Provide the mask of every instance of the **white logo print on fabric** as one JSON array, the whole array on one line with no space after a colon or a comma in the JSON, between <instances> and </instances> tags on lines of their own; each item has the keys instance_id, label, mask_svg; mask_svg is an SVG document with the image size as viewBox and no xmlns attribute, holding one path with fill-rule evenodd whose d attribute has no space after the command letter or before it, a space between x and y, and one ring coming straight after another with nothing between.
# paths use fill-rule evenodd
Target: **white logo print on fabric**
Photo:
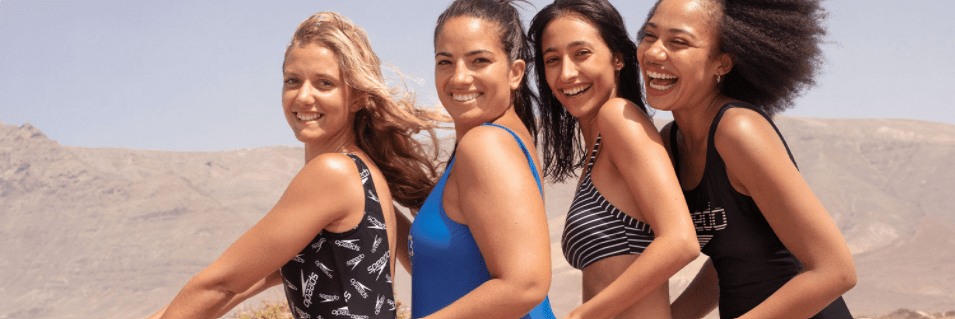
<instances>
[{"instance_id":1,"label":"white logo print on fabric","mask_svg":"<svg viewBox=\"0 0 955 319\"><path fill-rule=\"evenodd\" d=\"M338 316L350 316L349 310L348 310L347 306L334 310L332 310L332 314Z\"/></svg>"},{"instance_id":2,"label":"white logo print on fabric","mask_svg":"<svg viewBox=\"0 0 955 319\"><path fill-rule=\"evenodd\" d=\"M354 270L360 262L364 259L365 255L364 254L360 254L360 255L346 262L346 266L352 266L352 270Z\"/></svg>"},{"instance_id":3,"label":"white logo print on fabric","mask_svg":"<svg viewBox=\"0 0 955 319\"><path fill-rule=\"evenodd\" d=\"M360 239L352 239L350 240L336 240L335 243L337 246L356 251L360 251L360 246L354 243Z\"/></svg>"},{"instance_id":4,"label":"white logo print on fabric","mask_svg":"<svg viewBox=\"0 0 955 319\"><path fill-rule=\"evenodd\" d=\"M375 237L375 241L374 239L373 245L371 249L371 253L375 253L378 247L382 241L382 240L376 233Z\"/></svg>"},{"instance_id":5,"label":"white logo print on fabric","mask_svg":"<svg viewBox=\"0 0 955 319\"><path fill-rule=\"evenodd\" d=\"M311 244L311 248L316 249L316 253L320 251L322 246L326 241L327 240L323 237L321 238L320 238L318 242L312 245Z\"/></svg>"},{"instance_id":6,"label":"white logo print on fabric","mask_svg":"<svg viewBox=\"0 0 955 319\"><path fill-rule=\"evenodd\" d=\"M333 278L332 273L331 275L332 270L320 262L319 261L315 261L316 264L329 278Z\"/></svg>"},{"instance_id":7,"label":"white logo print on fabric","mask_svg":"<svg viewBox=\"0 0 955 319\"><path fill-rule=\"evenodd\" d=\"M371 274L377 271L378 275L376 276L376 280L379 278L384 269L387 264L390 253L389 251L386 251L384 255L377 261L371 265L367 269L370 275Z\"/></svg>"},{"instance_id":8,"label":"white logo print on fabric","mask_svg":"<svg viewBox=\"0 0 955 319\"><path fill-rule=\"evenodd\" d=\"M373 192L373 190L368 190L368 194L369 198L376 202L380 203L379 199L376 196Z\"/></svg>"},{"instance_id":9,"label":"white logo print on fabric","mask_svg":"<svg viewBox=\"0 0 955 319\"><path fill-rule=\"evenodd\" d=\"M699 233L718 231L725 229L728 224L724 209L720 207L713 207L708 202L706 210L698 212L691 212L691 217L698 235L698 240L702 249L714 236L713 234L701 234Z\"/></svg>"},{"instance_id":10,"label":"white logo print on fabric","mask_svg":"<svg viewBox=\"0 0 955 319\"><path fill-rule=\"evenodd\" d=\"M375 218L371 216L367 216L368 221L372 223L373 224L367 228L371 229L375 229L384 230L386 229L386 225Z\"/></svg>"},{"instance_id":11,"label":"white logo print on fabric","mask_svg":"<svg viewBox=\"0 0 955 319\"><path fill-rule=\"evenodd\" d=\"M335 301L339 300L339 296L337 295L333 295L319 294L318 296L323 299L320 303L326 303Z\"/></svg>"},{"instance_id":12,"label":"white logo print on fabric","mask_svg":"<svg viewBox=\"0 0 955 319\"><path fill-rule=\"evenodd\" d=\"M375 311L375 315L377 315L380 313L381 307L383 304L385 300L385 296L383 295L379 295L376 302Z\"/></svg>"},{"instance_id":13,"label":"white logo print on fabric","mask_svg":"<svg viewBox=\"0 0 955 319\"><path fill-rule=\"evenodd\" d=\"M305 260L301 257L305 254L298 254L297 256L293 257L293 259L291 260L301 263L305 263Z\"/></svg>"},{"instance_id":14,"label":"white logo print on fabric","mask_svg":"<svg viewBox=\"0 0 955 319\"><path fill-rule=\"evenodd\" d=\"M369 179L370 175L370 171L366 169L360 173L360 175L362 182L363 185L366 184Z\"/></svg>"},{"instance_id":15,"label":"white logo print on fabric","mask_svg":"<svg viewBox=\"0 0 955 319\"><path fill-rule=\"evenodd\" d=\"M301 280L303 289L302 294L303 292L303 303L306 307L310 307L311 303L311 299L313 292L315 284L317 283L318 275L314 273L311 273L307 281L304 276L304 272L300 271L301 275Z\"/></svg>"},{"instance_id":16,"label":"white logo print on fabric","mask_svg":"<svg viewBox=\"0 0 955 319\"><path fill-rule=\"evenodd\" d=\"M356 290L363 298L367 298L368 296L368 291L371 289L366 286L365 286L356 280L351 278L350 282L352 285Z\"/></svg>"}]
</instances>

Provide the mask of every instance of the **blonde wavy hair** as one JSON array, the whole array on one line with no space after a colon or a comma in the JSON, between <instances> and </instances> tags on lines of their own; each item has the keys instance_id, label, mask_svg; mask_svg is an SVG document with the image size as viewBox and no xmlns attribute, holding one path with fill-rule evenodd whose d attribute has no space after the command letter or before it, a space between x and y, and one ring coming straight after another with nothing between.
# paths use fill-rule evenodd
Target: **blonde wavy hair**
<instances>
[{"instance_id":1,"label":"blonde wavy hair","mask_svg":"<svg viewBox=\"0 0 955 319\"><path fill-rule=\"evenodd\" d=\"M313 15L301 23L293 36L285 54L286 61L290 51L296 47L303 47L309 44L319 44L333 51L336 55L346 83L358 94L357 102L362 104L362 108L355 115L354 131L357 145L373 160L387 180L392 196L398 203L415 211L419 209L436 182L437 138L434 130L440 122L450 122L449 118L442 112L422 108L416 103L414 94L409 90L403 88L403 81L393 88L386 84L381 71L381 61L372 50L366 32L341 15L331 12L322 12ZM432 142L432 147L426 147L413 136L425 132ZM399 72L397 78L401 81L402 76Z\"/></svg>"}]
</instances>

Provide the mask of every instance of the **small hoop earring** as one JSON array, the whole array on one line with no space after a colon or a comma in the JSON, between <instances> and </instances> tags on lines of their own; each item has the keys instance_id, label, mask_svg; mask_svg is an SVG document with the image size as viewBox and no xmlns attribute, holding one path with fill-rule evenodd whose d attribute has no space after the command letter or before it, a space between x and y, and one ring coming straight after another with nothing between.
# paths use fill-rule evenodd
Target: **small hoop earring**
<instances>
[{"instance_id":1,"label":"small hoop earring","mask_svg":"<svg viewBox=\"0 0 955 319\"><path fill-rule=\"evenodd\" d=\"M718 84L721 83L722 74L719 74L717 77L717 82Z\"/></svg>"}]
</instances>

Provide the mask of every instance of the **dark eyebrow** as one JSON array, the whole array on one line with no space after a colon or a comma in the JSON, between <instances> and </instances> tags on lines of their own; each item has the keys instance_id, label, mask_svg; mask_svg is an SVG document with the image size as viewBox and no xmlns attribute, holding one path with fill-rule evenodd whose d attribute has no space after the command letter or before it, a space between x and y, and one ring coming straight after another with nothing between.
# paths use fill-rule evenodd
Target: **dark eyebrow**
<instances>
[{"instance_id":1,"label":"dark eyebrow","mask_svg":"<svg viewBox=\"0 0 955 319\"><path fill-rule=\"evenodd\" d=\"M572 42L567 46L570 48L585 45L590 45L590 43L584 40L580 40ZM558 49L555 47L550 47L546 49L541 53L545 53L545 54L549 52L555 51Z\"/></svg>"},{"instance_id":2,"label":"dark eyebrow","mask_svg":"<svg viewBox=\"0 0 955 319\"><path fill-rule=\"evenodd\" d=\"M667 31L671 33L683 34L690 37L691 38L696 39L696 38L695 34L694 34L689 31L683 29L677 28L671 28L667 30ZM647 22L647 27L652 27L656 28L658 26L657 25L651 22Z\"/></svg>"},{"instance_id":3,"label":"dark eyebrow","mask_svg":"<svg viewBox=\"0 0 955 319\"><path fill-rule=\"evenodd\" d=\"M483 49L477 49L479 50L475 50L465 53L465 56L471 56L485 53L490 54L494 54L491 51ZM442 51L434 53L436 58L440 56L451 58L452 54L448 52L447 52Z\"/></svg>"}]
</instances>

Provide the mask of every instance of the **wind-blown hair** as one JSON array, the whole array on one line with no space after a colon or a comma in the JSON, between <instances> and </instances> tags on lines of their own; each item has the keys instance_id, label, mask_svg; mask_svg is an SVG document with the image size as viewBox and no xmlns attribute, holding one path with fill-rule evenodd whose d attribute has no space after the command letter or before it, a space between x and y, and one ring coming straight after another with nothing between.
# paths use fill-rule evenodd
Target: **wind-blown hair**
<instances>
[{"instance_id":1,"label":"wind-blown hair","mask_svg":"<svg viewBox=\"0 0 955 319\"><path fill-rule=\"evenodd\" d=\"M533 52L520 19L520 15L514 5L515 2L527 2L519 0L456 0L439 16L434 33L435 46L438 37L445 23L452 18L460 16L467 16L479 18L495 23L499 27L498 35L510 63L519 59L525 62L525 72L518 89L511 93L515 111L532 136L535 143L537 142L538 129L534 106L539 100L537 96L530 88L528 82L533 56Z\"/></svg>"},{"instance_id":2,"label":"wind-blown hair","mask_svg":"<svg viewBox=\"0 0 955 319\"><path fill-rule=\"evenodd\" d=\"M617 75L617 95L634 103L645 113L649 114L643 100L640 85L638 63L636 57L637 46L631 39L626 29L623 18L615 8L606 0L557 0L545 7L532 19L528 34L534 45L535 64L537 85L541 103L540 109L542 142L543 174L558 183L569 177L576 176L575 170L583 166L586 159L586 152L584 142L581 137L578 119L571 115L561 104L547 83L542 49L543 33L549 23L559 17L570 16L584 20L594 26L603 40L614 55L622 57L624 66Z\"/></svg>"},{"instance_id":3,"label":"wind-blown hair","mask_svg":"<svg viewBox=\"0 0 955 319\"><path fill-rule=\"evenodd\" d=\"M293 48L315 43L326 47L334 52L344 76L345 83L358 95L357 100L363 107L355 113L354 131L357 146L363 150L379 168L387 180L392 196L398 203L415 211L421 207L425 199L435 184L437 151L437 139L433 129L437 126L436 121L448 121L442 113L432 110L423 109L416 105L413 93L402 89L400 85L391 89L385 82L381 70L381 61L372 50L365 31L342 16L331 12L321 12L313 15L301 23L293 36L285 54L286 59ZM434 146L431 153L413 136L420 132L429 133Z\"/></svg>"},{"instance_id":4,"label":"wind-blown hair","mask_svg":"<svg viewBox=\"0 0 955 319\"><path fill-rule=\"evenodd\" d=\"M827 32L823 23L828 15L819 0L702 0L710 7L712 19L718 26L719 53L728 53L733 61L733 69L724 76L718 87L721 93L729 97L750 103L771 115L792 107L795 99L805 90L815 85L815 77L819 72L824 59L820 46ZM658 1L648 15L647 22L651 19L661 1ZM643 39L646 21L637 38Z\"/></svg>"}]
</instances>

